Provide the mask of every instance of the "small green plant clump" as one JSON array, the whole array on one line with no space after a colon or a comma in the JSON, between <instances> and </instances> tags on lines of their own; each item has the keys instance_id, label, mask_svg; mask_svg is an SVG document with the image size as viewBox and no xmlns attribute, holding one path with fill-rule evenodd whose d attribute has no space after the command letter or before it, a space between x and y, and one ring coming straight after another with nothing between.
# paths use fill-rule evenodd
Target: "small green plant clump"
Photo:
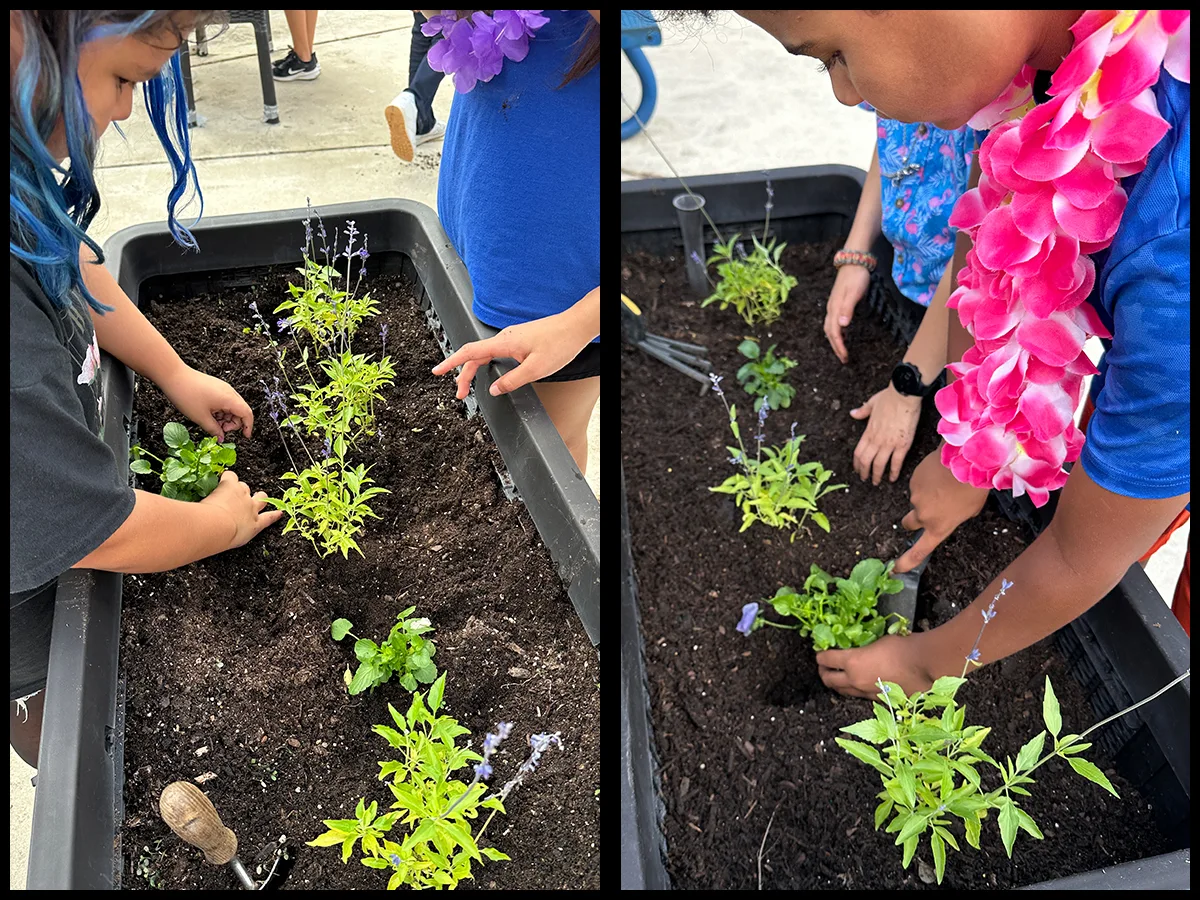
<instances>
[{"instance_id":1,"label":"small green plant clump","mask_svg":"<svg viewBox=\"0 0 1200 900\"><path fill-rule=\"evenodd\" d=\"M236 447L231 442L219 443L213 436L206 436L197 446L191 439L185 425L172 422L163 427L163 439L171 451L164 461L137 445L131 447L132 462L129 469L136 474L154 474L154 468L145 458L153 459L160 464L159 478L162 484L161 494L165 497L190 502L198 501L209 495L217 487L221 473L236 463Z\"/></svg>"},{"instance_id":2,"label":"small green plant clump","mask_svg":"<svg viewBox=\"0 0 1200 900\"><path fill-rule=\"evenodd\" d=\"M749 604L743 608L743 621L737 629L747 635L763 625L799 630L801 637L811 637L816 652L832 648L847 649L869 645L885 634L907 633L909 622L895 613L885 617L878 614L877 604L880 596L899 592L903 586L901 581L890 576L894 563L885 564L877 559L865 559L856 565L848 578L834 578L814 564L800 594L790 587L780 587L774 597L763 601L770 604L778 614L798 619L797 625L785 625L769 621L757 613L759 604ZM887 618L897 619L889 625ZM746 621L752 610L753 619Z\"/></svg>"},{"instance_id":3,"label":"small green plant clump","mask_svg":"<svg viewBox=\"0 0 1200 900\"><path fill-rule=\"evenodd\" d=\"M707 261L709 265L716 263L719 278L712 294L701 303L702 307L719 302L721 311L732 307L748 325L769 324L777 320L792 288L798 283L796 278L785 273L779 265L779 259L786 244L771 239L765 244L752 235L753 252L748 255L741 251L740 234L734 234L725 244L714 244L713 253Z\"/></svg>"},{"instance_id":4,"label":"small green plant clump","mask_svg":"<svg viewBox=\"0 0 1200 900\"><path fill-rule=\"evenodd\" d=\"M339 641L349 634L357 639L353 650L360 663L356 673L351 677L347 668L347 685L349 694L355 695L384 683L397 674L402 687L411 692L416 690L418 683L429 684L437 678L437 669L431 659L437 650L432 640L421 636L433 630L428 618L409 618L416 608L410 607L400 612L388 638L381 647L369 639L359 638L351 632L352 623L344 618L335 619L331 627L332 638Z\"/></svg>"},{"instance_id":5,"label":"small green plant clump","mask_svg":"<svg viewBox=\"0 0 1200 900\"><path fill-rule=\"evenodd\" d=\"M830 529L828 519L817 507L818 500L832 491L845 488L844 484L826 484L833 474L816 461L800 463L799 448L806 436L794 434L795 424L790 439L778 448L762 447L768 408L765 404L759 408L756 457L749 458L740 435L735 405L729 405L719 385L722 376L710 375L715 390L727 406L730 428L739 446L725 448L731 453L730 462L741 467L740 471L709 491L732 494L743 515L743 522L739 532L744 531L758 520L771 527L791 530L790 541L794 539L809 517L827 533Z\"/></svg>"},{"instance_id":6,"label":"small green plant clump","mask_svg":"<svg viewBox=\"0 0 1200 900\"><path fill-rule=\"evenodd\" d=\"M489 759L510 732L513 723L499 722L496 733L485 736L481 754L455 746L456 738L470 732L453 717L437 715L443 701L445 673L430 687L427 697L415 692L407 714L401 714L390 703L388 708L396 728L378 725L372 728L397 751L398 759L380 762L379 781L386 781L394 799L389 812L377 817L378 804L359 799L353 819L323 821L329 830L307 843L311 846L341 846L343 863L348 861L360 840L363 866L392 872L386 889L410 888L454 889L462 880L473 878L472 862L510 860L504 852L480 844L493 816L505 812L503 800L535 770L543 752L553 746L563 748L559 733L531 735L529 756L505 785L488 797L486 780L493 773ZM454 777L454 773L475 761L474 778L468 783ZM476 832L471 824L485 808L492 811ZM405 835L391 836L396 827L403 827Z\"/></svg>"},{"instance_id":7,"label":"small green plant clump","mask_svg":"<svg viewBox=\"0 0 1200 900\"><path fill-rule=\"evenodd\" d=\"M766 402L772 411L789 407L795 393L795 388L786 383L786 372L799 364L786 357L776 357L774 353L776 345L772 345L760 354L760 345L753 339L746 339L739 344L738 350L749 361L736 372L737 379L747 393L755 397L754 409L757 413Z\"/></svg>"}]
</instances>

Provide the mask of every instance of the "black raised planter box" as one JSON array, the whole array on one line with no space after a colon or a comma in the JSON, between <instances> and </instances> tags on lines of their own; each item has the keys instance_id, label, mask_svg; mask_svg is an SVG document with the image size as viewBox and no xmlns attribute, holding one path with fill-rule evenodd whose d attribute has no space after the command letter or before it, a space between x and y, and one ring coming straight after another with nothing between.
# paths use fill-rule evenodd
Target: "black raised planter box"
<instances>
[{"instance_id":1,"label":"black raised planter box","mask_svg":"<svg viewBox=\"0 0 1200 900\"><path fill-rule=\"evenodd\" d=\"M121 857L115 842L122 802L123 699L117 695L122 576L110 573L73 570L60 579L57 595L40 764L29 854L27 889L109 889L117 882L114 871ZM500 372L494 364L479 373L482 380L467 402L469 416L481 412L506 465L515 490L528 509L591 641L599 643L599 505L530 387L494 398L485 390ZM399 272L413 284L429 326L445 352L496 333L471 316L471 286L464 265L448 241L433 210L408 200L388 200L323 206L321 213L331 221L351 219L372 239L372 260L381 274ZM172 242L164 226L136 226L117 233L106 244L107 266L135 303L149 280L160 277L195 281L197 289L251 267L300 264L301 209L213 218L194 229L203 252L186 254ZM118 460L128 460L134 373L104 353L101 377L105 400L105 438Z\"/></svg>"},{"instance_id":2,"label":"black raised planter box","mask_svg":"<svg viewBox=\"0 0 1200 900\"><path fill-rule=\"evenodd\" d=\"M1036 885L1028 889L1189 889L1190 878L1190 678L1159 698L1097 732L1093 740L1112 756L1121 773L1151 802L1161 830L1181 848L1165 855ZM1091 701L1098 718L1110 715L1153 693L1190 666L1190 641L1138 564L1133 565L1109 595L1056 635L1056 642ZM621 670L621 880L623 889L664 889L672 887L665 866L666 843L661 830L663 807L660 799L632 553L622 477ZM865 175L861 169L832 165L689 178L689 187L706 198L705 209L726 232L762 233L764 182L769 174L775 190L771 233L787 242L818 242L849 232ZM640 251L683 258L682 243L671 199L682 190L673 178L622 182L621 253ZM890 278L893 251L882 236L872 249L879 260L868 303L901 341L910 341L917 323ZM1026 499L1000 493L997 498L1004 513L1036 534L1050 521L1053 503L1036 512ZM710 246L714 238L706 227L705 241Z\"/></svg>"}]
</instances>

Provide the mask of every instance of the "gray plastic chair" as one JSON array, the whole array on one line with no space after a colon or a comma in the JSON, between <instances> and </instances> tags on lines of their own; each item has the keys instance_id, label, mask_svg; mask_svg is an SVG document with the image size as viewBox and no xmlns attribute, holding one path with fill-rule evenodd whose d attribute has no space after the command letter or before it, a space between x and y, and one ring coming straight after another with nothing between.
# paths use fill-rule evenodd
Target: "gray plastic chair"
<instances>
[{"instance_id":1,"label":"gray plastic chair","mask_svg":"<svg viewBox=\"0 0 1200 900\"><path fill-rule=\"evenodd\" d=\"M270 55L273 50L268 10L229 10L229 25L252 24L255 31L260 78L262 83L264 118L265 124L278 124L280 120L271 68ZM181 64L187 101L189 127L201 127L204 123L204 117L198 114L195 109L190 60L190 52L185 53L181 47ZM202 57L208 54L205 30L202 26L196 33L196 54Z\"/></svg>"}]
</instances>

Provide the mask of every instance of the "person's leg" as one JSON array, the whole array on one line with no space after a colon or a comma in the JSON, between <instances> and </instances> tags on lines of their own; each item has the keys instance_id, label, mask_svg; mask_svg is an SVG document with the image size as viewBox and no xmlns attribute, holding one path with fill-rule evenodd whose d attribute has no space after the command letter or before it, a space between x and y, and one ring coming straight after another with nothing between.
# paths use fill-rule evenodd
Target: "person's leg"
<instances>
[{"instance_id":1,"label":"person's leg","mask_svg":"<svg viewBox=\"0 0 1200 900\"><path fill-rule=\"evenodd\" d=\"M306 26L307 44L310 55L308 58L311 59L311 55L315 47L315 30L318 10L308 10L306 13Z\"/></svg>"},{"instance_id":2,"label":"person's leg","mask_svg":"<svg viewBox=\"0 0 1200 900\"><path fill-rule=\"evenodd\" d=\"M432 108L432 101L445 74L432 69L425 58L429 50L441 38L440 34L433 37L425 37L419 28L427 19L418 11L414 11L414 22L410 45L410 69L409 86L406 90L412 94L416 102L417 118L415 125L415 133L420 136L427 133L434 127L435 117Z\"/></svg>"},{"instance_id":3,"label":"person's leg","mask_svg":"<svg viewBox=\"0 0 1200 900\"><path fill-rule=\"evenodd\" d=\"M300 60L306 62L311 60L311 42L308 36L307 11L301 10L285 10L285 15L291 36L293 49Z\"/></svg>"},{"instance_id":4,"label":"person's leg","mask_svg":"<svg viewBox=\"0 0 1200 900\"><path fill-rule=\"evenodd\" d=\"M596 376L571 381L533 383L533 387L581 472L586 474L587 454L587 431L589 422L600 392L600 376Z\"/></svg>"},{"instance_id":5,"label":"person's leg","mask_svg":"<svg viewBox=\"0 0 1200 900\"><path fill-rule=\"evenodd\" d=\"M25 762L35 770L38 766L38 756L40 745L44 703L44 690L27 699L22 703L15 701L10 702L10 745Z\"/></svg>"}]
</instances>

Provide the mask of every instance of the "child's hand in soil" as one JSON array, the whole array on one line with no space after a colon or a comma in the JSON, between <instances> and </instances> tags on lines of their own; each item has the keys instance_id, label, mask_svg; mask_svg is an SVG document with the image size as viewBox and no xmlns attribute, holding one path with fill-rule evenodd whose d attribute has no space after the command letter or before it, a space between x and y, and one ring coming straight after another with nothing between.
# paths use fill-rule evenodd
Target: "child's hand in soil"
<instances>
[{"instance_id":1,"label":"child's hand in soil","mask_svg":"<svg viewBox=\"0 0 1200 900\"><path fill-rule=\"evenodd\" d=\"M598 288L577 305L561 313L505 328L492 338L467 343L432 369L433 374L442 375L461 364L462 370L457 377L457 399L465 399L477 370L497 358L513 358L520 364L492 382L490 395L498 396L557 372L578 355L599 332L590 325L591 315L583 306L594 293L598 299Z\"/></svg>"},{"instance_id":2,"label":"child's hand in soil","mask_svg":"<svg viewBox=\"0 0 1200 900\"><path fill-rule=\"evenodd\" d=\"M843 364L848 363L848 355L842 335L842 329L850 324L855 307L865 294L869 285L870 273L864 266L848 264L840 267L827 303L827 312L824 324L824 331L835 354Z\"/></svg>"},{"instance_id":3,"label":"child's hand in soil","mask_svg":"<svg viewBox=\"0 0 1200 900\"><path fill-rule=\"evenodd\" d=\"M264 529L277 521L283 514L282 510L263 511L266 505L267 495L265 491L260 491L251 496L249 486L239 480L234 471L226 470L221 476L217 488L199 503L220 507L231 515L236 527L235 534L227 549L233 549L245 545Z\"/></svg>"},{"instance_id":4,"label":"child's hand in soil","mask_svg":"<svg viewBox=\"0 0 1200 900\"><path fill-rule=\"evenodd\" d=\"M890 457L891 461L890 481L896 482L903 461L912 444L921 410L921 398L901 396L891 384L871 397L860 407L850 411L851 418L860 419L868 418L869 422L854 452L854 470L863 481L870 475L874 485L879 486Z\"/></svg>"},{"instance_id":5,"label":"child's hand in soil","mask_svg":"<svg viewBox=\"0 0 1200 900\"><path fill-rule=\"evenodd\" d=\"M894 572L899 573L907 572L918 565L961 524L981 512L989 492L987 488L976 488L958 481L941 463L940 448L925 457L915 470L910 480L910 501L912 508L901 521L901 526L910 531L924 528L924 534L897 560Z\"/></svg>"},{"instance_id":6,"label":"child's hand in soil","mask_svg":"<svg viewBox=\"0 0 1200 900\"><path fill-rule=\"evenodd\" d=\"M872 699L880 692L876 679L897 683L908 694L929 689L935 680L925 663L927 656L923 651L925 632L904 636L885 635L867 646L848 650L832 649L816 653L820 676L825 686L844 695Z\"/></svg>"},{"instance_id":7,"label":"child's hand in soil","mask_svg":"<svg viewBox=\"0 0 1200 900\"><path fill-rule=\"evenodd\" d=\"M185 366L169 379L158 386L178 411L222 443L227 433L241 430L246 438L252 437L253 413L244 399L225 381L198 371L189 366Z\"/></svg>"}]
</instances>

